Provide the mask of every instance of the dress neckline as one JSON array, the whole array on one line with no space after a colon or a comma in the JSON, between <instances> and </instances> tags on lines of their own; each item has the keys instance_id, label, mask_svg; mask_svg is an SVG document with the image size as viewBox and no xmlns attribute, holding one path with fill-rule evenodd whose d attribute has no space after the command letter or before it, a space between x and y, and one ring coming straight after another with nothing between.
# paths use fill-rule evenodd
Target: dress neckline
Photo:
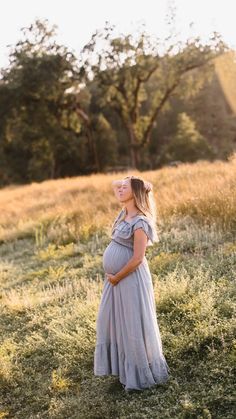
<instances>
[{"instance_id":1,"label":"dress neckline","mask_svg":"<svg viewBox=\"0 0 236 419\"><path fill-rule=\"evenodd\" d=\"M124 219L121 221L123 221L129 224L132 224L133 220L137 217L139 216L143 216L143 214L139 213L140 214L136 214L135 217L134 215L130 221Z\"/></svg>"},{"instance_id":2,"label":"dress neckline","mask_svg":"<svg viewBox=\"0 0 236 419\"><path fill-rule=\"evenodd\" d=\"M133 220L129 221L125 220L126 219L121 220L129 224L131 224ZM135 218L134 216L133 218Z\"/></svg>"}]
</instances>

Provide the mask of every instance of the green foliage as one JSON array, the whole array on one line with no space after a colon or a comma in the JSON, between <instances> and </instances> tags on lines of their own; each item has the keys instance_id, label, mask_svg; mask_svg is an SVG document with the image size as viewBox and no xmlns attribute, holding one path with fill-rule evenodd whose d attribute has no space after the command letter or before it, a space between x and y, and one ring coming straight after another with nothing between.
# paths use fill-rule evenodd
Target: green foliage
<instances>
[{"instance_id":1,"label":"green foliage","mask_svg":"<svg viewBox=\"0 0 236 419\"><path fill-rule=\"evenodd\" d=\"M197 131L195 123L191 119L185 112L180 113L178 117L177 130L175 137L172 139L170 144L166 148L164 157L166 161L179 160L183 162L193 162L199 159L208 159L213 158L214 154L212 149L205 138Z\"/></svg>"},{"instance_id":2,"label":"green foliage","mask_svg":"<svg viewBox=\"0 0 236 419\"><path fill-rule=\"evenodd\" d=\"M70 107L71 97L66 93L68 88L74 87L76 74L75 63L75 57L62 47L53 42L54 31L47 28L47 24L36 20L35 24L26 30L26 39L18 43L11 53L11 66L3 74L3 80L0 90L0 102L4 104L2 117L4 121L1 134L3 145L3 150L10 168L17 167L23 181L40 180L52 177L60 173L59 164L59 155L66 150L68 143L75 135L73 129L66 130L63 126L62 117L66 110L71 114ZM9 181L19 181L18 177L7 169L5 177L9 176ZM31 41L31 37L36 38Z\"/></svg>"},{"instance_id":3,"label":"green foliage","mask_svg":"<svg viewBox=\"0 0 236 419\"><path fill-rule=\"evenodd\" d=\"M150 265L152 272L158 275L165 275L167 272L176 267L176 264L180 263L183 259L183 255L180 253L175 252L171 253L164 252L160 252L158 255L152 258Z\"/></svg>"},{"instance_id":4,"label":"green foliage","mask_svg":"<svg viewBox=\"0 0 236 419\"><path fill-rule=\"evenodd\" d=\"M129 143L131 165L139 168L140 158L140 153L146 145L150 143L151 134L160 114L173 94L185 85L182 81L186 75L199 68L209 69L214 58L225 50L225 46L217 34L213 35L208 45L201 45L199 38L194 39L181 46L174 39L167 49L169 39L164 46L165 54L161 53L163 46L158 39L154 40L143 30L138 36L126 35L117 36L113 33L115 28L108 25L103 31L96 31L83 50L82 65L83 73L92 74L96 83L101 92L101 105L112 107L119 116L126 130ZM187 76L188 87L193 91L197 91L201 86L206 73L202 70L199 85ZM155 80L155 88L149 90L147 95L147 85L154 78ZM97 49L102 39L104 47L99 50ZM178 53L175 52L178 44Z\"/></svg>"},{"instance_id":5,"label":"green foliage","mask_svg":"<svg viewBox=\"0 0 236 419\"><path fill-rule=\"evenodd\" d=\"M105 171L118 164L144 169L153 169L173 158L178 160L182 150L183 161L194 161L200 158L226 158L233 149L236 120L229 107L226 96L231 88L227 79L227 93L218 84L226 85L222 81L222 74L216 71L216 57L228 50L216 32L204 46L197 37L180 44L177 38L168 36L161 44L160 39L154 39L143 29L136 34L118 35L109 24L101 31L96 31L77 57L65 47L56 43L54 39L56 26L50 28L47 21L36 20L30 27L22 29L24 36L11 51L9 68L1 70L0 97L0 184L21 183ZM193 139L186 145L186 137L176 135L176 115L187 112L196 125L203 138L198 137L197 144ZM230 84L235 82L234 61L232 55L231 60L232 74ZM165 151L174 136L173 150Z\"/></svg>"},{"instance_id":6,"label":"green foliage","mask_svg":"<svg viewBox=\"0 0 236 419\"><path fill-rule=\"evenodd\" d=\"M94 140L96 144L99 162L100 162L100 169L102 170L111 163L111 165L115 163L117 158L117 150L116 135L114 130L111 125L101 112L92 118L92 127L94 134Z\"/></svg>"},{"instance_id":7,"label":"green foliage","mask_svg":"<svg viewBox=\"0 0 236 419\"><path fill-rule=\"evenodd\" d=\"M25 39L19 42L11 54L11 65L3 74L0 90L0 116L1 126L0 133L3 170L0 174L0 183L40 181L50 178L54 178L77 174L88 170L96 152L86 125L77 113L77 106L83 107L86 115L86 108L89 108L91 97L88 89L81 90L80 85L82 81L75 56L65 48L53 42L54 30L49 29L47 23L36 20L34 24L25 30ZM109 162L114 161L115 151L115 135L104 116L99 115L94 123L93 130L99 152L101 170ZM108 152L104 154L104 145Z\"/></svg>"}]
</instances>

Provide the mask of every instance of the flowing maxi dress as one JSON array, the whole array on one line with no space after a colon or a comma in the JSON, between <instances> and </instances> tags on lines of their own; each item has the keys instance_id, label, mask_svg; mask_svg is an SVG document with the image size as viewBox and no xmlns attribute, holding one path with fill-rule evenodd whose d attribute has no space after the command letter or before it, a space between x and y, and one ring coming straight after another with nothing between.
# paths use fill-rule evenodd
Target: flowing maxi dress
<instances>
[{"instance_id":1,"label":"flowing maxi dress","mask_svg":"<svg viewBox=\"0 0 236 419\"><path fill-rule=\"evenodd\" d=\"M121 280L117 285L113 286L105 276L104 284L96 321L96 344L94 354L94 375L98 376L109 375L117 375L126 392L133 389L140 390L164 383L169 379L170 370L162 350L162 343L157 318L152 279L147 260L145 256L142 262L136 269ZM137 215L130 221L120 220L126 209L122 209L116 218L112 227L111 240L103 254L103 268L105 272L114 274L121 270L133 255L133 231L139 228L143 229L148 237L147 246L152 245L155 240L155 236L149 218L144 215Z\"/></svg>"}]
</instances>

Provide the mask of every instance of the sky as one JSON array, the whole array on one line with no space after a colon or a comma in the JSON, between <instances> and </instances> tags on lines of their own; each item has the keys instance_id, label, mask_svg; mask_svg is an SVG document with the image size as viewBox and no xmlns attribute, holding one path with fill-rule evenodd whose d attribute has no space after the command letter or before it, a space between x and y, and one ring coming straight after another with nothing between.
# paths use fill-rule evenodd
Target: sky
<instances>
[{"instance_id":1,"label":"sky","mask_svg":"<svg viewBox=\"0 0 236 419\"><path fill-rule=\"evenodd\" d=\"M138 25L145 24L147 31L163 39L167 34L167 12L170 4L174 4L176 12L176 25L179 35L182 40L194 35L200 35L202 39L206 39L214 31L218 31L229 46L236 49L236 27L235 23L236 7L236 0L134 0L121 0L117 1L107 0L42 0L38 1L22 0L7 0L1 5L0 12L0 68L7 67L10 48L6 45L14 46L23 36L20 29L33 23L36 18L43 19L48 19L50 25L58 25L56 40L78 54L81 49L89 40L94 31L104 27L106 20L117 26L118 30L123 33L133 32L137 29Z\"/></svg>"}]
</instances>

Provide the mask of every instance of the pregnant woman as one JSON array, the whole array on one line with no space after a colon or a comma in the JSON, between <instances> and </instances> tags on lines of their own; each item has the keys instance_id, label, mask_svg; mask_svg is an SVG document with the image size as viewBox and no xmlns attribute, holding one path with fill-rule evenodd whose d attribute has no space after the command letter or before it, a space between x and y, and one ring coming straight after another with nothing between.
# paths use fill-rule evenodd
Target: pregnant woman
<instances>
[{"instance_id":1,"label":"pregnant woman","mask_svg":"<svg viewBox=\"0 0 236 419\"><path fill-rule=\"evenodd\" d=\"M110 242L103 255L103 266L105 273L105 279L96 324L96 345L94 355L94 374L98 376L107 375L117 375L125 391L134 390L142 390L166 382L169 378L170 370L162 351L162 343L156 316L156 310L152 280L147 260L145 256L146 246L150 246L159 241L155 225L156 209L152 189L152 184L136 176L128 176L121 180L112 181L115 195L123 207L113 223Z\"/></svg>"}]
</instances>

